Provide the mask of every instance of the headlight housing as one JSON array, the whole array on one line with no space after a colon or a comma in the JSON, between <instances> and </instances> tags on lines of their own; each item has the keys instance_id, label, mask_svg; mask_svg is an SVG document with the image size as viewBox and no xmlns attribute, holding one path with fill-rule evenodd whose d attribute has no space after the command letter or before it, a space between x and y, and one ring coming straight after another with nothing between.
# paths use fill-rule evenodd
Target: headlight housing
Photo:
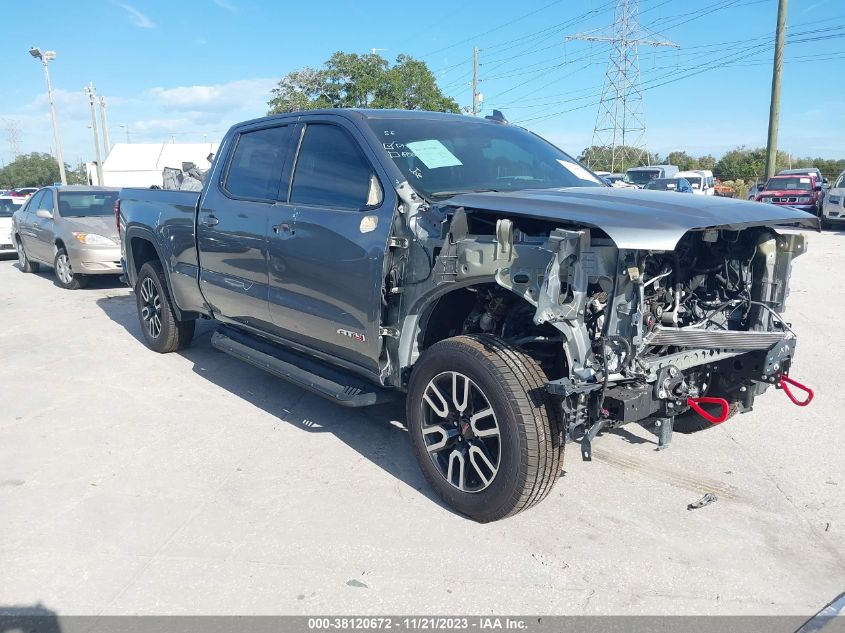
<instances>
[{"instance_id":1,"label":"headlight housing","mask_svg":"<svg viewBox=\"0 0 845 633\"><path fill-rule=\"evenodd\" d=\"M100 246L115 246L117 242L107 237L92 233L80 232L73 232L73 236L82 244Z\"/></svg>"},{"instance_id":2,"label":"headlight housing","mask_svg":"<svg viewBox=\"0 0 845 633\"><path fill-rule=\"evenodd\" d=\"M811 202L811 197L807 196L801 196L797 198L797 202L802 204L806 204Z\"/></svg>"},{"instance_id":3,"label":"headlight housing","mask_svg":"<svg viewBox=\"0 0 845 633\"><path fill-rule=\"evenodd\" d=\"M771 203L773 198L771 197L763 197L759 199L761 200L760 201L764 203Z\"/></svg>"}]
</instances>

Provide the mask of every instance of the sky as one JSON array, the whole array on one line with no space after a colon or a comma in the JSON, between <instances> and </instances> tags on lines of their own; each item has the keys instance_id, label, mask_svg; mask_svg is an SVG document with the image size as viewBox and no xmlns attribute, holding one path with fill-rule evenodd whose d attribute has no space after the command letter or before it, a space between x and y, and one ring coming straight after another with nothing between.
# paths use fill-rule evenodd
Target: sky
<instances>
[{"instance_id":1,"label":"sky","mask_svg":"<svg viewBox=\"0 0 845 633\"><path fill-rule=\"evenodd\" d=\"M90 81L106 100L110 142L149 143L218 141L234 122L265 115L271 89L285 73L307 66L318 67L335 51L366 53L374 48L390 60L403 53L427 61L443 90L465 107L471 104L472 49L479 47L479 90L484 96L482 115L499 108L510 121L530 128L575 155L591 143L610 47L608 43L565 39L567 35L608 36L613 18L613 0L433 0L399 3L394 0L322 0L318 3L259 0L40 0L0 0L4 29L0 44L0 70L5 79L0 114L0 165L10 162L9 121L18 129L18 153L54 150L43 70L27 51L33 46L58 52L50 68L65 162L94 159L88 99L83 90ZM777 0L639 0L643 40L675 43L681 47L639 46L645 142L653 153L680 150L717 156L738 146L760 147L766 143ZM845 4L840 0L790 0L788 17L789 33L784 67L779 147L797 156L845 157L845 81Z\"/></svg>"}]
</instances>

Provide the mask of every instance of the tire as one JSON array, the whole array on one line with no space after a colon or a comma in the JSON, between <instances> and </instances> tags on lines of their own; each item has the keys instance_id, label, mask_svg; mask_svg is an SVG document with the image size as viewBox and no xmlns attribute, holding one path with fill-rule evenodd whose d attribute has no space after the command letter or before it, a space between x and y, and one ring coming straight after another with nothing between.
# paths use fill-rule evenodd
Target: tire
<instances>
[{"instance_id":1,"label":"tire","mask_svg":"<svg viewBox=\"0 0 845 633\"><path fill-rule=\"evenodd\" d=\"M16 237L15 242L15 246L17 251L20 270L25 273L38 273L40 270L40 263L31 261L26 254L22 243L19 237Z\"/></svg>"},{"instance_id":2,"label":"tire","mask_svg":"<svg viewBox=\"0 0 845 633\"><path fill-rule=\"evenodd\" d=\"M140 269L135 288L137 310L143 336L149 348L159 353L169 353L185 348L190 344L195 328L195 320L183 321L178 320L172 305L165 276L161 264L157 261L145 263Z\"/></svg>"},{"instance_id":3,"label":"tire","mask_svg":"<svg viewBox=\"0 0 845 633\"><path fill-rule=\"evenodd\" d=\"M489 522L509 517L533 506L548 495L560 473L563 458L562 425L559 407L545 390L546 376L535 360L498 338L487 335L457 336L438 342L425 351L415 366L410 378L407 401L407 421L415 456L427 481L451 508L479 522ZM493 412L479 416L489 409Z\"/></svg>"},{"instance_id":4,"label":"tire","mask_svg":"<svg viewBox=\"0 0 845 633\"><path fill-rule=\"evenodd\" d=\"M70 290L74 290L82 288L88 285L89 277L85 275L74 273L68 256L66 251L63 247L59 247L54 258L54 270L57 283L63 288Z\"/></svg>"}]
</instances>

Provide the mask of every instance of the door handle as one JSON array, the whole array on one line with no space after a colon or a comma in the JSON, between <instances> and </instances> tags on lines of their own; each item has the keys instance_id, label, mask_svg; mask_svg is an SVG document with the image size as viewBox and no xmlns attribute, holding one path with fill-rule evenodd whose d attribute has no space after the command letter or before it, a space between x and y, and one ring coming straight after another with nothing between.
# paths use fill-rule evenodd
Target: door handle
<instances>
[{"instance_id":1,"label":"door handle","mask_svg":"<svg viewBox=\"0 0 845 633\"><path fill-rule=\"evenodd\" d=\"M219 221L214 215L209 215L203 222L205 225L211 227L216 225L220 222Z\"/></svg>"},{"instance_id":2,"label":"door handle","mask_svg":"<svg viewBox=\"0 0 845 633\"><path fill-rule=\"evenodd\" d=\"M272 227L274 233L278 234L279 233L288 233L292 235L296 232L291 228L290 223L281 223Z\"/></svg>"}]
</instances>

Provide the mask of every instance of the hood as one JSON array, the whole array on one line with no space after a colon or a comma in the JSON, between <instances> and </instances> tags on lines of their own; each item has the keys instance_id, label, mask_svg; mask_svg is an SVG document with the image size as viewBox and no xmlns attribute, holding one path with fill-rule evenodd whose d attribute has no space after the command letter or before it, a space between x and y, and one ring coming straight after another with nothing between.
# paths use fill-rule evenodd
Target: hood
<instances>
[{"instance_id":1,"label":"hood","mask_svg":"<svg viewBox=\"0 0 845 633\"><path fill-rule=\"evenodd\" d=\"M804 212L768 204L711 196L678 195L678 193L607 187L578 187L574 188L525 190L510 192L469 193L455 196L445 201L445 205L571 222L601 229L621 248L630 249L673 250L684 234L691 230L715 227L737 229L758 225L796 224L817 230L817 217Z\"/></svg>"},{"instance_id":2,"label":"hood","mask_svg":"<svg viewBox=\"0 0 845 633\"><path fill-rule=\"evenodd\" d=\"M71 217L66 217L62 216L61 221L62 227L68 231L84 232L97 234L112 239L119 245L119 238L115 224L114 216Z\"/></svg>"}]
</instances>

